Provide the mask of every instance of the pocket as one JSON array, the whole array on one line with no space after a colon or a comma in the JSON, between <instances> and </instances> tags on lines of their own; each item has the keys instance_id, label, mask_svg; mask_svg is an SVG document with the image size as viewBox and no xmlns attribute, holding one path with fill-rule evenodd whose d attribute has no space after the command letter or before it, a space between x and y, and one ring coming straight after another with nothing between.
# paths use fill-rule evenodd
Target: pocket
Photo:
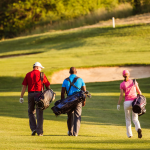
<instances>
[{"instance_id":1,"label":"pocket","mask_svg":"<svg viewBox=\"0 0 150 150\"><path fill-rule=\"evenodd\" d=\"M124 104L124 109L128 109L132 108L132 101L125 101Z\"/></svg>"}]
</instances>

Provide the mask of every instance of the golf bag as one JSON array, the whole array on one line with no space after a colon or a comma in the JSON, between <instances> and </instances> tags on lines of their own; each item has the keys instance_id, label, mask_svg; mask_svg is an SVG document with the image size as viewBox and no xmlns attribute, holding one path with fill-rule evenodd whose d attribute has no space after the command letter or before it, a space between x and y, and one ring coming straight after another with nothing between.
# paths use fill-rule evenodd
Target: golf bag
<instances>
[{"instance_id":1,"label":"golf bag","mask_svg":"<svg viewBox=\"0 0 150 150\"><path fill-rule=\"evenodd\" d=\"M91 97L91 95L88 91L84 92L85 91L80 91L78 92L77 92L71 96L69 96L66 98L62 100L59 100L55 102L54 107L50 108L52 109L54 114L57 116L61 114L64 114L70 112L68 111L73 111L77 105L79 103L83 101L84 101L87 96L90 97Z\"/></svg>"},{"instance_id":2,"label":"golf bag","mask_svg":"<svg viewBox=\"0 0 150 150\"><path fill-rule=\"evenodd\" d=\"M145 109L146 103L146 99L143 95L139 95L139 93L137 97L132 103L132 109L134 113L138 113L139 117L140 116L146 113L146 107Z\"/></svg>"},{"instance_id":3,"label":"golf bag","mask_svg":"<svg viewBox=\"0 0 150 150\"><path fill-rule=\"evenodd\" d=\"M146 108L145 110L146 102L146 98L142 95L140 95L138 94L136 99L132 102L132 109L134 113L138 113L139 117L140 116L146 113ZM136 84L136 79L133 79L133 83L136 89L135 82Z\"/></svg>"},{"instance_id":4,"label":"golf bag","mask_svg":"<svg viewBox=\"0 0 150 150\"><path fill-rule=\"evenodd\" d=\"M48 89L50 90L45 90L44 92L40 93L37 94L34 98L36 106L36 108L43 110L48 108L51 102L54 101L55 97L56 94L54 93L52 89Z\"/></svg>"}]
</instances>

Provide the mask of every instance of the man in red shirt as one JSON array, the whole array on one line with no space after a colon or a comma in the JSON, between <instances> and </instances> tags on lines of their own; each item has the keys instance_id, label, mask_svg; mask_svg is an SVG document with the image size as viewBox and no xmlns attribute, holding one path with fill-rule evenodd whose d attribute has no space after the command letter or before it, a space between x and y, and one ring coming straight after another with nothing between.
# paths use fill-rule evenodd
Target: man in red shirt
<instances>
[{"instance_id":1,"label":"man in red shirt","mask_svg":"<svg viewBox=\"0 0 150 150\"><path fill-rule=\"evenodd\" d=\"M43 136L43 111L39 109L37 109L37 107L35 111L35 104L34 98L37 93L41 93L42 91L42 87L44 90L44 86L45 84L46 89L50 89L50 84L45 75L44 74L43 83L44 85L42 85L40 75L40 71L41 73L42 68L45 68L38 62L36 62L33 66L33 71L27 73L23 81L22 85L23 85L21 93L20 102L21 103L25 102L24 101L23 97L27 87L28 85L28 110L29 120L30 128L32 132L31 136L32 135L35 135L36 133L40 136ZM36 122L35 113L36 111L37 121L37 125Z\"/></svg>"}]
</instances>

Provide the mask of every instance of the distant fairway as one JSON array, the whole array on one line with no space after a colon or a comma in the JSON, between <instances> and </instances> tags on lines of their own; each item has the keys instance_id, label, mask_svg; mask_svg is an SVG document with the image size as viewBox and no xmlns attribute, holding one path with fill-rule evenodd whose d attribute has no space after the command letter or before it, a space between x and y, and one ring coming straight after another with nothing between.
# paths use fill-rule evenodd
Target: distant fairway
<instances>
[{"instance_id":1,"label":"distant fairway","mask_svg":"<svg viewBox=\"0 0 150 150\"><path fill-rule=\"evenodd\" d=\"M25 73L31 69L33 64L37 61L41 62L44 67L45 67L44 71L49 77L55 71L68 68L71 66L82 67L107 66L130 65L150 65L150 25L131 25L125 26L119 26L114 29L110 27L102 28L85 29L74 31L66 31L62 32L60 31L51 33L39 34L39 35L23 37L4 41L0 41L0 56L6 55L21 54L35 53L40 52L40 54L35 54L17 57L13 57L5 59L0 59L1 69L0 67L1 76L24 77Z\"/></svg>"},{"instance_id":2,"label":"distant fairway","mask_svg":"<svg viewBox=\"0 0 150 150\"><path fill-rule=\"evenodd\" d=\"M30 36L7 40L0 42L0 56L7 56L12 55L36 53L37 54L27 55L17 57L3 58L0 59L0 109L0 149L4 149L43 150L47 149L60 150L72 149L85 150L87 149L94 150L98 149L103 150L107 149L120 150L132 149L137 150L150 150L150 113L149 111L150 107L149 103L150 97L149 91L150 83L150 78L138 80L140 88L146 97L148 102L147 107L147 113L139 118L140 120L143 131L143 138L138 140L136 131L133 126L133 139L128 139L126 135L125 122L123 108L123 103L121 106L121 110L117 111L116 107L119 96L119 85L121 81L110 82L92 83L86 84L87 88L92 94L92 98L87 100L86 106L83 109L81 127L80 132L78 137L71 137L67 136L66 115L62 115L56 118L50 109L53 105L53 103L44 113L44 137L37 137L39 136L31 137L31 133L29 127L27 109L27 91L25 97L25 103L20 105L19 101L22 81L26 73L32 70L32 65L37 61L41 62L45 68L44 71L50 81L52 73L59 70L69 68L72 66L78 67L110 66L139 65L150 65L150 25L128 25L124 26L119 26L114 29L110 27L103 28L85 29L74 31L61 31ZM61 85L51 85L51 87L57 94L56 100L60 99L60 95Z\"/></svg>"}]
</instances>

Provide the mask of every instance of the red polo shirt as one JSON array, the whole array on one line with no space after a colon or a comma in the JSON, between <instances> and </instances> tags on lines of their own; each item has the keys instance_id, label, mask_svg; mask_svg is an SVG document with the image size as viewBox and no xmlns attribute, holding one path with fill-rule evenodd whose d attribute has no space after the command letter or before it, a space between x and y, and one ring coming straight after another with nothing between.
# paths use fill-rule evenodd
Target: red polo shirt
<instances>
[{"instance_id":1,"label":"red polo shirt","mask_svg":"<svg viewBox=\"0 0 150 150\"><path fill-rule=\"evenodd\" d=\"M28 92L37 91L42 91L42 86L40 76L40 71L38 70L34 70L30 72L26 74L26 75L23 81L22 85L26 85L27 86L28 84ZM47 88L50 84L45 75L44 74L43 84L44 84ZM44 85L43 88L44 90Z\"/></svg>"}]
</instances>

